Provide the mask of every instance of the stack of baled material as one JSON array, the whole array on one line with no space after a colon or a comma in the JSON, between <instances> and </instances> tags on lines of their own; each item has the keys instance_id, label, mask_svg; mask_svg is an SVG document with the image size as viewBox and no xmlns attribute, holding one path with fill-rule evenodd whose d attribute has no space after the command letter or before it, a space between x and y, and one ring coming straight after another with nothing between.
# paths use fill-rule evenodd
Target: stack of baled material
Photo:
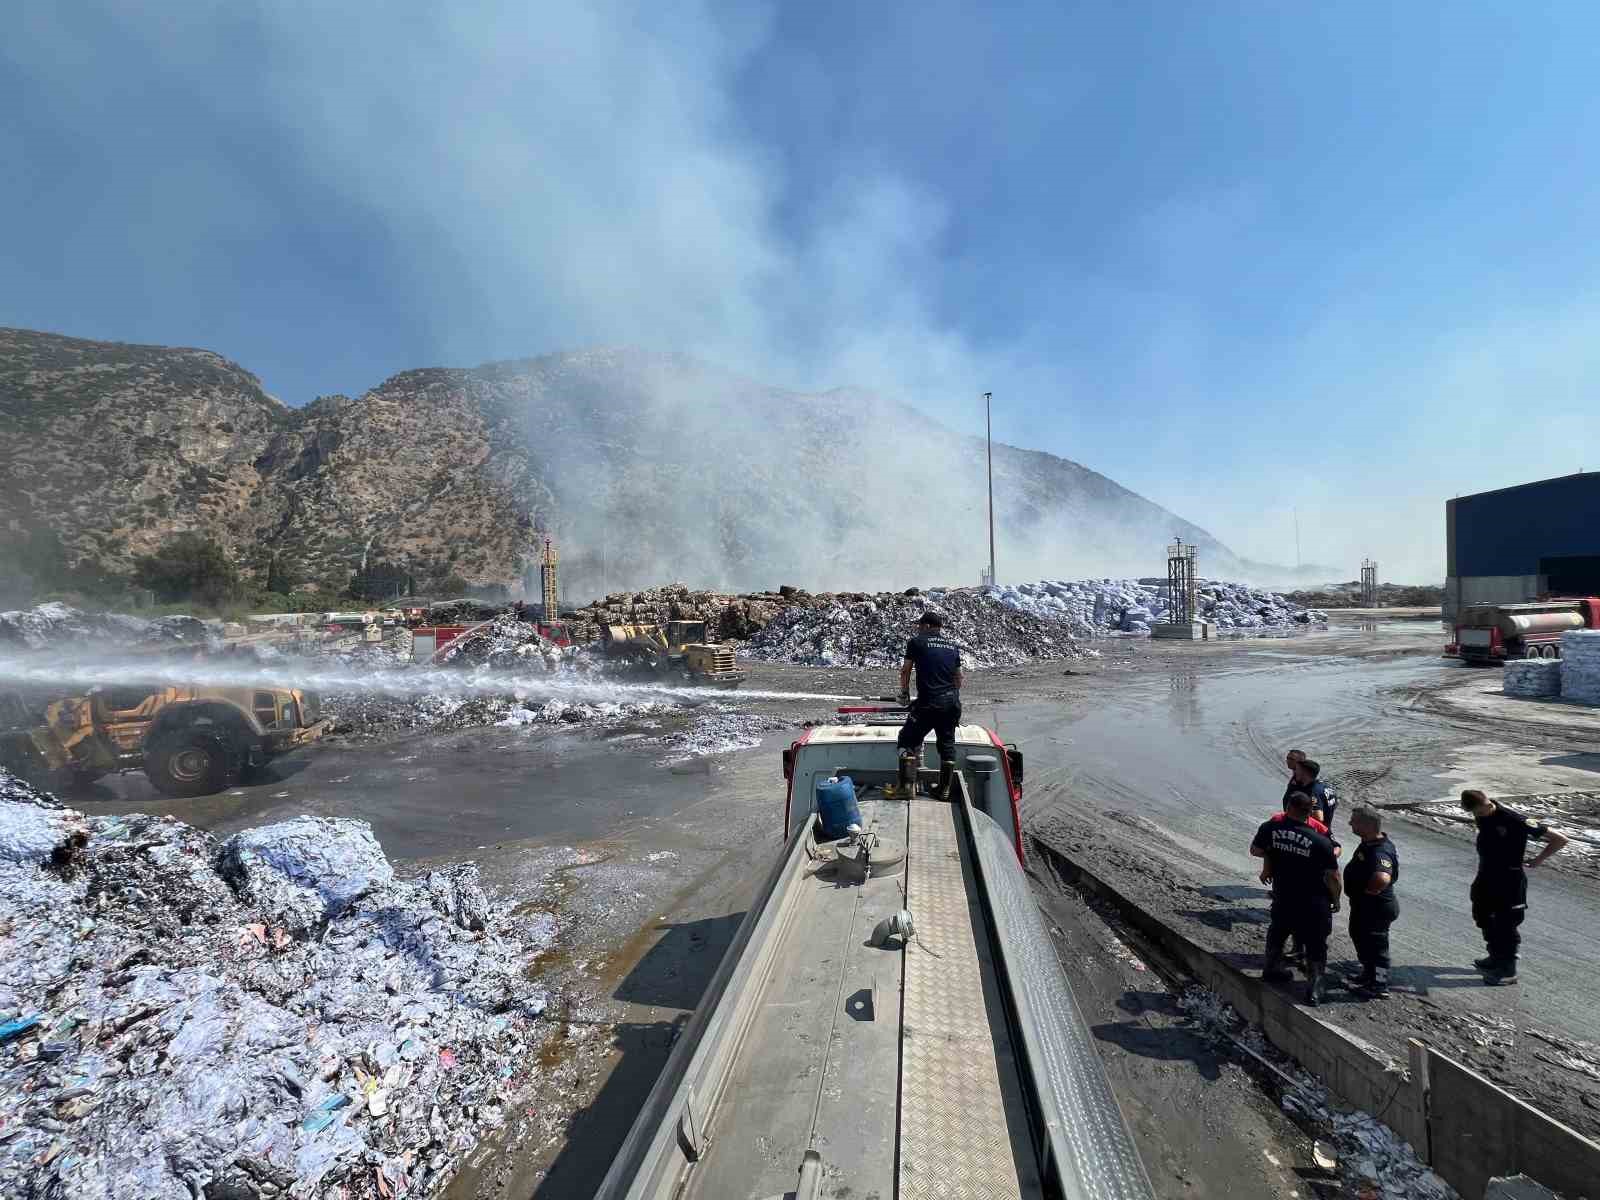
<instances>
[{"instance_id":1,"label":"stack of baled material","mask_svg":"<svg viewBox=\"0 0 1600 1200\"><path fill-rule=\"evenodd\" d=\"M1563 634L1561 640L1561 696L1571 702L1600 706L1600 630L1573 630Z\"/></svg>"},{"instance_id":2,"label":"stack of baled material","mask_svg":"<svg viewBox=\"0 0 1600 1200\"><path fill-rule=\"evenodd\" d=\"M1547 698L1560 696L1562 688L1562 664L1556 659L1525 659L1508 661L1504 668L1504 691L1507 696L1523 698Z\"/></svg>"}]
</instances>

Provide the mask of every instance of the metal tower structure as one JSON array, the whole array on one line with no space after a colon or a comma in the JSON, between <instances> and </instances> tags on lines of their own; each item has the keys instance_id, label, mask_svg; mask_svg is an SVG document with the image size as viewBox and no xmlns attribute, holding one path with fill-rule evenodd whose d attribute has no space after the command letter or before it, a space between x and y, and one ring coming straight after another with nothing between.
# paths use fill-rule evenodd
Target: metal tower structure
<instances>
[{"instance_id":1,"label":"metal tower structure","mask_svg":"<svg viewBox=\"0 0 1600 1200\"><path fill-rule=\"evenodd\" d=\"M1378 597L1377 576L1378 564L1372 560L1364 559L1361 566L1361 584L1362 606L1366 608L1378 608Z\"/></svg>"},{"instance_id":2,"label":"metal tower structure","mask_svg":"<svg viewBox=\"0 0 1600 1200\"><path fill-rule=\"evenodd\" d=\"M985 586L997 586L996 574L993 490L992 449L992 425L991 412L992 392L985 392L983 396L985 401L986 417L986 449L988 492L989 565Z\"/></svg>"},{"instance_id":3,"label":"metal tower structure","mask_svg":"<svg viewBox=\"0 0 1600 1200\"><path fill-rule=\"evenodd\" d=\"M543 597L543 612L544 622L548 625L553 625L558 619L558 588L557 572L558 556L554 549L552 540L547 536L544 542L544 547L541 557L541 577Z\"/></svg>"},{"instance_id":4,"label":"metal tower structure","mask_svg":"<svg viewBox=\"0 0 1600 1200\"><path fill-rule=\"evenodd\" d=\"M1169 590L1172 602L1172 611L1167 621L1171 624L1190 624L1196 620L1196 553L1193 544L1184 544L1180 537L1167 547Z\"/></svg>"}]
</instances>

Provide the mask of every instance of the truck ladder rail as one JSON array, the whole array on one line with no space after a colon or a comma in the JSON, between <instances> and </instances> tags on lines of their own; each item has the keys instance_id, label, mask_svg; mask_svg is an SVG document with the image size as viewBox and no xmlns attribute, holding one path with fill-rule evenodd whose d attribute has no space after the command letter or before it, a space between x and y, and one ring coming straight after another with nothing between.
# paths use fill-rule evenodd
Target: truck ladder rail
<instances>
[{"instance_id":1,"label":"truck ladder rail","mask_svg":"<svg viewBox=\"0 0 1600 1200\"><path fill-rule=\"evenodd\" d=\"M1152 1200L1154 1190L1058 957L1047 926L1005 833L984 813L974 809L963 786L960 797L964 829L977 866L984 923L994 947L1007 1014L1033 1118L1036 1148L1049 1193L1070 1200Z\"/></svg>"}]
</instances>

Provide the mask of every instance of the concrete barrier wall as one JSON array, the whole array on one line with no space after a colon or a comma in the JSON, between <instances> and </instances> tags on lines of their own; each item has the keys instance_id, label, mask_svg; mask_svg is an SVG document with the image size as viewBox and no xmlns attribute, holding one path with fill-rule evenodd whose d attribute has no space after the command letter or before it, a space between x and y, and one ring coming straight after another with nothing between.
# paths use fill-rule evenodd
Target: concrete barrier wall
<instances>
[{"instance_id":1,"label":"concrete barrier wall","mask_svg":"<svg viewBox=\"0 0 1600 1200\"><path fill-rule=\"evenodd\" d=\"M1444 1055L1429 1051L1428 1062L1431 1090L1430 1128L1434 1169L1465 1197L1482 1196L1491 1177L1521 1174L1530 1177L1569 1200L1600 1200L1600 1146L1499 1088L1486 1079Z\"/></svg>"},{"instance_id":2,"label":"concrete barrier wall","mask_svg":"<svg viewBox=\"0 0 1600 1200\"><path fill-rule=\"evenodd\" d=\"M1479 1200L1491 1178L1521 1173L1560 1193L1567 1200L1600 1200L1600 1146L1540 1112L1445 1055L1417 1041L1410 1042L1407 1069L1391 1063L1382 1051L1319 1019L1281 991L1237 970L1132 902L1090 872L1051 849L1040 846L1040 853L1066 880L1111 903L1125 922L1148 938L1186 972L1262 1030L1272 1044L1322 1080L1336 1098L1383 1121L1466 1200Z\"/></svg>"}]
</instances>

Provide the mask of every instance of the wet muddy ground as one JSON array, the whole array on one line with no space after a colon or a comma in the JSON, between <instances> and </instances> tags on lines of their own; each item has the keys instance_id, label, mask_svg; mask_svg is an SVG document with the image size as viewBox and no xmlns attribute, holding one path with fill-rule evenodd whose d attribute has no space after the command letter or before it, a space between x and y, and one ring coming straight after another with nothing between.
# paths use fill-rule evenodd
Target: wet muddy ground
<instances>
[{"instance_id":1,"label":"wet muddy ground","mask_svg":"<svg viewBox=\"0 0 1600 1200\"><path fill-rule=\"evenodd\" d=\"M1318 759L1350 803L1396 804L1449 798L1468 785L1519 795L1556 785L1594 784L1600 764L1596 737L1547 723L1497 715L1492 730L1438 697L1456 688L1482 688L1481 673L1437 658L1437 627L1386 629L1380 626L1270 645L1196 646L1136 643L1057 683L1019 676L1007 695L972 696L968 710L1026 748L1029 770L1025 816L1032 832L1243 968L1258 967L1268 902L1246 848L1255 828L1282 796L1282 752L1298 745ZM1484 951L1466 904L1476 853L1462 834L1401 820L1390 823L1401 857L1401 919L1393 930L1396 994L1386 1002L1363 1003L1342 992L1323 1013L1403 1061L1405 1037L1420 1036L1593 1137L1600 1131L1600 1012L1593 1003L1593 981L1600 976L1600 939L1592 932L1600 894L1589 859L1572 850L1533 874L1519 986L1489 989L1470 962ZM1340 919L1331 949L1334 962L1354 958Z\"/></svg>"},{"instance_id":2,"label":"wet muddy ground","mask_svg":"<svg viewBox=\"0 0 1600 1200\"><path fill-rule=\"evenodd\" d=\"M490 729L417 737L384 745L318 748L282 761L230 795L188 802L157 797L137 774L102 782L77 805L169 813L222 834L303 812L364 818L406 871L472 857L497 895L550 932L550 950L532 967L553 989L548 1035L500 1143L482 1148L453 1196L579 1197L591 1194L735 930L760 872L776 851L783 793L777 753L808 720L826 719L831 708L816 701L740 700L739 707L780 723L759 748L669 764L653 739L694 722L693 712L601 731ZM1437 658L1442 637L1435 622L1363 621L1291 638L1188 644L1106 639L1098 657L972 674L966 696L967 718L991 725L1026 751L1028 829L1246 968L1256 965L1267 909L1246 842L1282 794L1282 751L1296 744L1320 759L1348 802L1409 803L1445 799L1469 784L1518 795L1600 779L1600 735L1540 713L1477 711L1486 675ZM1460 834L1398 821L1392 830L1403 860L1395 998L1366 1006L1340 995L1324 1013L1403 1059L1405 1036L1421 1036L1593 1136L1600 1128L1600 1013L1591 1001L1600 955L1593 921L1600 885L1567 868L1535 873L1520 987L1488 990L1469 965L1482 947L1465 909L1474 852ZM1103 942L1092 917L1059 895L1043 895L1068 945L1104 948L1065 955L1162 1195L1227 1194L1228 1168L1254 1145L1249 1189L1277 1195L1305 1148L1244 1085L1186 1041L1181 1016ZM751 665L750 688L872 696L893 691L893 673ZM1350 955L1341 930L1333 957Z\"/></svg>"},{"instance_id":3,"label":"wet muddy ground","mask_svg":"<svg viewBox=\"0 0 1600 1200\"><path fill-rule=\"evenodd\" d=\"M1158 1197L1278 1198L1295 1194L1308 1178L1321 1175L1311 1156L1312 1136L1292 1123L1230 1052L1192 1019L1181 1003L1180 992L1140 954L1108 917L1087 904L1077 892L1041 885L1041 899L1079 1009L1090 1029Z\"/></svg>"}]
</instances>

